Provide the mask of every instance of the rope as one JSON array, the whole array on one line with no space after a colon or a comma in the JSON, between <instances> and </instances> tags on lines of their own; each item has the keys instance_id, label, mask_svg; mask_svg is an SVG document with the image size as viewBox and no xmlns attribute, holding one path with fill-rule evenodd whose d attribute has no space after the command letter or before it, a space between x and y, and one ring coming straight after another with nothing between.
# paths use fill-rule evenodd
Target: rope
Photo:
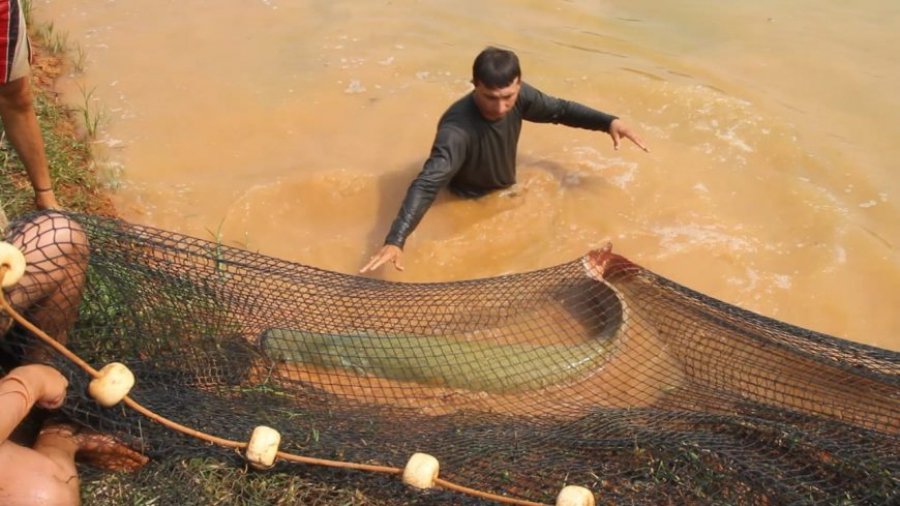
<instances>
[{"instance_id":1,"label":"rope","mask_svg":"<svg viewBox=\"0 0 900 506\"><path fill-rule=\"evenodd\" d=\"M180 424L156 413L126 395L122 401L127 406L149 419L177 432L223 447L244 450L249 443L231 440L215 436ZM10 305L4 291L0 289L0 308L17 322L38 337L57 352L75 364L95 379L101 377L99 372L65 346L51 337L24 317ZM381 466L309 457L278 451L275 455L286 461L326 467L381 473L392 475L402 475L403 469L387 466ZM437 477L433 483L448 490L505 504L527 506L548 506L543 503L538 503L530 501L502 496L466 487ZM0 282L5 276L10 267L6 264L0 264Z\"/></svg>"}]
</instances>

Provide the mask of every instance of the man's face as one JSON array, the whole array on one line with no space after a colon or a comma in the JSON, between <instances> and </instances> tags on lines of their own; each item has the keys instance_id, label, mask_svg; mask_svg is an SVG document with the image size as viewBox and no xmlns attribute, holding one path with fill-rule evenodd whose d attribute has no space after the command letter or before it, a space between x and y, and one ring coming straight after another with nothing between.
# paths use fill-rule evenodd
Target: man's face
<instances>
[{"instance_id":1,"label":"man's face","mask_svg":"<svg viewBox=\"0 0 900 506\"><path fill-rule=\"evenodd\" d=\"M521 84L519 77L511 84L502 88L490 88L479 82L475 82L474 99L476 104L482 116L489 121L495 121L500 119L506 115L513 107L517 99Z\"/></svg>"}]
</instances>

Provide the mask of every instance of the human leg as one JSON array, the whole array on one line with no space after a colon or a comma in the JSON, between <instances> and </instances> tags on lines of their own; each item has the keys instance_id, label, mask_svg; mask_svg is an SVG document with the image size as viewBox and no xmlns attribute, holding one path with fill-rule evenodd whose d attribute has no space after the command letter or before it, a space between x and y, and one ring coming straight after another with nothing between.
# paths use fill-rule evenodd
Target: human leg
<instances>
[{"instance_id":1,"label":"human leg","mask_svg":"<svg viewBox=\"0 0 900 506\"><path fill-rule=\"evenodd\" d=\"M7 138L22 161L35 192L35 203L39 209L54 208L59 207L51 188L51 182L44 144L35 110L30 78L30 50L25 22L24 13L18 0L2 0L0 4L0 116Z\"/></svg>"},{"instance_id":2,"label":"human leg","mask_svg":"<svg viewBox=\"0 0 900 506\"><path fill-rule=\"evenodd\" d=\"M9 141L21 159L35 188L50 188L51 184L44 144L33 103L33 96L28 76L0 85L0 118Z\"/></svg>"},{"instance_id":3,"label":"human leg","mask_svg":"<svg viewBox=\"0 0 900 506\"><path fill-rule=\"evenodd\" d=\"M27 316L33 323L63 344L67 343L68 332L77 317L86 274L88 251L87 237L80 225L67 216L57 212L50 212L34 216L23 222L14 223L10 228L7 240L24 252L27 266L25 273L19 283L7 291L7 296L12 306Z\"/></svg>"}]
</instances>

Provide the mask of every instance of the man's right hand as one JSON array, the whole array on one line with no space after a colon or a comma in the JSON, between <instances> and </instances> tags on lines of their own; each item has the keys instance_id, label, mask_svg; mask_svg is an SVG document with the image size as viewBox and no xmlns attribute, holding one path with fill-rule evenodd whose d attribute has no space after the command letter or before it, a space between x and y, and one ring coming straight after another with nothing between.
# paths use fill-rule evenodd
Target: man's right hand
<instances>
[{"instance_id":1,"label":"man's right hand","mask_svg":"<svg viewBox=\"0 0 900 506\"><path fill-rule=\"evenodd\" d=\"M391 262L397 270L402 271L404 270L401 261L402 253L402 249L396 245L386 244L369 261L359 272L364 273L376 270L382 265L387 262Z\"/></svg>"}]
</instances>

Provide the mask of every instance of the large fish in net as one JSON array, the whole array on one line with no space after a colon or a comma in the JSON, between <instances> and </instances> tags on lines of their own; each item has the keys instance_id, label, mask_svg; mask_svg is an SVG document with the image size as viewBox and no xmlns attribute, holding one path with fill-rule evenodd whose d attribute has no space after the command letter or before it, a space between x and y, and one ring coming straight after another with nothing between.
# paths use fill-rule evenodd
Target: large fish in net
<instances>
[{"instance_id":1,"label":"large fish in net","mask_svg":"<svg viewBox=\"0 0 900 506\"><path fill-rule=\"evenodd\" d=\"M498 496L551 503L562 486L575 483L588 489L602 503L693 504L886 504L897 500L900 462L900 354L795 327L712 299L657 275L604 248L555 267L493 278L449 283L395 283L326 271L194 238L113 219L72 214L91 244L78 320L69 334L69 347L87 362L99 366L114 361L126 364L138 380L129 396L157 414L202 432L242 441L259 425L277 428L283 452L376 466L401 467L414 452L436 456L443 479ZM213 462L202 470L242 467L234 452L186 436L121 405L107 410L84 394L72 395L63 409L71 419L124 440L152 458L145 471L119 479L143 495L205 505L223 493L235 504L278 503L277 491L263 492L265 480L340 483L386 504L458 503L473 499L453 490L424 494L395 486L396 478L357 472L337 476L308 465L281 461L268 473L239 474L207 488L171 483L186 475L196 484L204 472L184 462ZM90 379L81 369L59 359L78 394ZM31 335L17 327L11 337L28 345ZM87 486L105 477L88 475Z\"/></svg>"}]
</instances>

